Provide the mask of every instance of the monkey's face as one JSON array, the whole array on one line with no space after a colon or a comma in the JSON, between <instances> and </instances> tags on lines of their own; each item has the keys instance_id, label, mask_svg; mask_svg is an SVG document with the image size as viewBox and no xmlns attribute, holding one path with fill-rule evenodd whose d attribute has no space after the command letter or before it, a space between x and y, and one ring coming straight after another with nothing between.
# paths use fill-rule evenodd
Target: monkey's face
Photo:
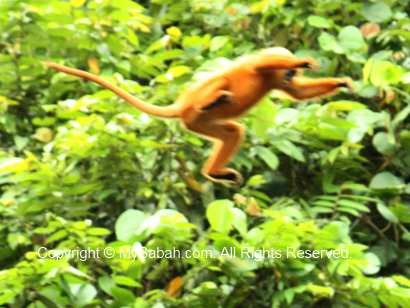
<instances>
[{"instance_id":1,"label":"monkey's face","mask_svg":"<svg viewBox=\"0 0 410 308\"><path fill-rule=\"evenodd\" d=\"M294 79L295 78L302 75L302 73L300 69L284 69L282 70L272 70L269 74L270 76L268 77L271 83L272 88L286 91L287 88L291 86Z\"/></svg>"}]
</instances>

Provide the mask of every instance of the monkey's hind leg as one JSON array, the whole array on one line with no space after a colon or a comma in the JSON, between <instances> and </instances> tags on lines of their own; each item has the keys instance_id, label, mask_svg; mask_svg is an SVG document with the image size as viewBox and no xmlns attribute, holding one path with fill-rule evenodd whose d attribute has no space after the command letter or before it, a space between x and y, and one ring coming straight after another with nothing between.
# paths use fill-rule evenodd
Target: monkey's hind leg
<instances>
[{"instance_id":1,"label":"monkey's hind leg","mask_svg":"<svg viewBox=\"0 0 410 308\"><path fill-rule=\"evenodd\" d=\"M214 182L229 183L240 185L243 181L241 174L234 169L225 167L226 163L227 165L238 150L244 134L244 128L241 124L234 121L208 122L199 121L193 125L189 126L190 129L198 133L211 140L214 144L212 152L202 169L202 174L210 180Z\"/></svg>"},{"instance_id":2,"label":"monkey's hind leg","mask_svg":"<svg viewBox=\"0 0 410 308\"><path fill-rule=\"evenodd\" d=\"M244 181L240 173L233 169L224 166L229 162L239 149L244 133L244 127L239 123L232 121L225 121L225 122L216 124L214 129L214 147L211 155L203 167L202 172L204 176L215 182L232 182L239 185Z\"/></svg>"}]
</instances>

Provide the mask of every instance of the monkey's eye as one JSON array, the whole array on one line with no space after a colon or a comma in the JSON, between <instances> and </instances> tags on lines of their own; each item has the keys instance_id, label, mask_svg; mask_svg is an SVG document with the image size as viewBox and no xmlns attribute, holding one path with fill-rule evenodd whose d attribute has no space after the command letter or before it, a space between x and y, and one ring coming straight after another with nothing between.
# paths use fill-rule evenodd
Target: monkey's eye
<instances>
[{"instance_id":1,"label":"monkey's eye","mask_svg":"<svg viewBox=\"0 0 410 308\"><path fill-rule=\"evenodd\" d=\"M287 70L285 73L284 77L284 81L288 82L292 80L292 78L296 75L297 71L295 70Z\"/></svg>"}]
</instances>

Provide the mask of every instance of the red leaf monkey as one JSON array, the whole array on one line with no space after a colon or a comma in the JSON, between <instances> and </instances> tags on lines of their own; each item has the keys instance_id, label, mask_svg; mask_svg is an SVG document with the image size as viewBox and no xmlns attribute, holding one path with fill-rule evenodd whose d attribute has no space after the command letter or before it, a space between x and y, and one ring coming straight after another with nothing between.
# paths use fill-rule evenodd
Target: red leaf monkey
<instances>
[{"instance_id":1,"label":"red leaf monkey","mask_svg":"<svg viewBox=\"0 0 410 308\"><path fill-rule=\"evenodd\" d=\"M187 129L196 133L213 142L213 149L212 153L202 169L202 174L210 180L215 182L242 183L242 178L240 173L226 166L230 161L237 151L244 135L244 127L235 120L239 118L272 89L282 90L296 99L307 99L332 93L340 87L351 87L350 79L344 78L327 78L309 79L301 76L300 69L313 67L317 64L311 58L296 58L291 52L284 48L277 47L268 49L257 54L240 58L227 68L209 78L198 83L189 88L179 96L174 104L167 106L157 106L146 103L104 80L96 75L80 70L49 62L45 63L47 66L58 71L83 78L96 83L110 90L130 104L151 115L167 118L179 118Z\"/></svg>"}]
</instances>

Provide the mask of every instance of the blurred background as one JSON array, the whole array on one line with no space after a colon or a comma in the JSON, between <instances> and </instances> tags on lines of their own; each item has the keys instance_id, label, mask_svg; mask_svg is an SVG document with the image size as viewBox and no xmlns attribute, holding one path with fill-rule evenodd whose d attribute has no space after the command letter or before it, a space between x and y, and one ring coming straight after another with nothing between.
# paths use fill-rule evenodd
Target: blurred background
<instances>
[{"instance_id":1,"label":"blurred background","mask_svg":"<svg viewBox=\"0 0 410 308\"><path fill-rule=\"evenodd\" d=\"M410 307L410 1L272 0L253 1L203 0L188 1L74 0L0 0L0 272L0 305L13 307ZM246 183L240 187L225 187L207 182L200 174L200 168L211 150L210 143L183 129L177 121L157 119L144 114L123 102L110 92L83 80L45 69L41 61L49 60L95 73L153 105L169 105L191 82L223 68L237 57L273 46L284 46L299 56L314 57L322 66L310 76L350 76L354 81L354 93L342 91L335 96L298 103L275 91L241 120L247 127L246 140L231 165L242 172ZM305 250L347 250L350 258L309 258L285 257L288 248ZM177 249L181 251L212 251L212 258L203 255L190 258L152 258L143 255L144 249ZM113 255L90 256L81 260L73 254L52 258L53 249L114 251ZM222 253L230 248L255 250L254 258ZM262 249L283 252L281 259L263 255ZM120 254L124 249L135 253L128 257Z\"/></svg>"}]
</instances>

